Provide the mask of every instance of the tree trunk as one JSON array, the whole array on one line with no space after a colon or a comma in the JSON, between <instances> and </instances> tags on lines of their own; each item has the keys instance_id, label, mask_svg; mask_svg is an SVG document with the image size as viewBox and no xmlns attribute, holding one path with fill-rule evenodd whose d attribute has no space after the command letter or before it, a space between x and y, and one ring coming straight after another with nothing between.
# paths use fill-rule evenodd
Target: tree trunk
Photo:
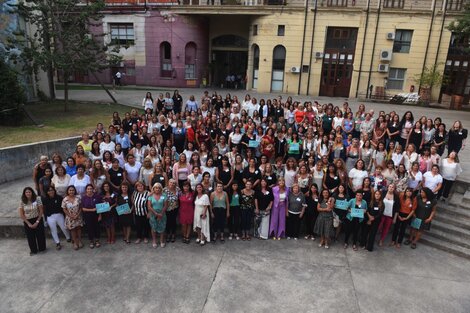
<instances>
[{"instance_id":1,"label":"tree trunk","mask_svg":"<svg viewBox=\"0 0 470 313\"><path fill-rule=\"evenodd\" d=\"M116 99L114 97L108 89L104 85L94 71L93 73L92 71L92 74L94 77L99 83L102 88L103 88L113 101L115 103L117 103Z\"/></svg>"},{"instance_id":2,"label":"tree trunk","mask_svg":"<svg viewBox=\"0 0 470 313\"><path fill-rule=\"evenodd\" d=\"M56 99L54 83L54 70L52 61L48 61L47 68L47 75L49 91L49 98L52 100ZM47 31L45 32L44 33L44 47L46 51L50 54L51 54L51 47L50 43L51 39L50 35ZM48 29L48 25L46 24L42 26L46 28L47 29Z\"/></svg>"},{"instance_id":3,"label":"tree trunk","mask_svg":"<svg viewBox=\"0 0 470 313\"><path fill-rule=\"evenodd\" d=\"M66 72L64 72L64 105L64 112L67 112L68 102L68 87L69 89L68 82L68 73Z\"/></svg>"}]
</instances>

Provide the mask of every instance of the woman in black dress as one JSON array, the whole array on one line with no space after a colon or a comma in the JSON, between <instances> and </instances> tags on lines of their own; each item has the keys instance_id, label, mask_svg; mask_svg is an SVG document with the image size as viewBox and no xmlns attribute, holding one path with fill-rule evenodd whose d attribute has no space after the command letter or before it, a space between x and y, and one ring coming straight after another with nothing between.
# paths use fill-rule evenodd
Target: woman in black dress
<instances>
[{"instance_id":1,"label":"woman in black dress","mask_svg":"<svg viewBox=\"0 0 470 313\"><path fill-rule=\"evenodd\" d=\"M434 139L433 142L434 144L437 148L437 152L441 157L444 153L446 144L447 135L446 126L444 123L440 123L434 135Z\"/></svg>"},{"instance_id":2,"label":"woman in black dress","mask_svg":"<svg viewBox=\"0 0 470 313\"><path fill-rule=\"evenodd\" d=\"M373 199L369 203L365 216L365 221L362 228L362 235L361 246L371 252L372 252L374 247L375 239L380 223L384 208L382 192L378 190L374 192Z\"/></svg>"},{"instance_id":3,"label":"woman in black dress","mask_svg":"<svg viewBox=\"0 0 470 313\"><path fill-rule=\"evenodd\" d=\"M460 150L464 149L466 140L468 133L467 129L464 129L461 122L459 121L455 121L453 125L452 129L449 130L448 135L448 140L447 144L448 148L448 154L450 154L450 152L454 151L458 154Z\"/></svg>"},{"instance_id":4,"label":"woman in black dress","mask_svg":"<svg viewBox=\"0 0 470 313\"><path fill-rule=\"evenodd\" d=\"M131 228L133 220L133 216L132 211L128 211L130 212L126 214L119 215L119 223L123 227L123 231L124 241L128 244L132 243L130 241ZM119 190L119 194L117 198L117 206L122 206L120 205L128 204L130 209L132 205L131 202L131 196L129 193L129 185L127 182L123 182L120 186Z\"/></svg>"},{"instance_id":5,"label":"woman in black dress","mask_svg":"<svg viewBox=\"0 0 470 313\"><path fill-rule=\"evenodd\" d=\"M310 187L308 192L307 192L305 197L307 206L305 210L305 215L304 217L306 233L305 238L306 240L311 239L313 242L315 239L314 228L316 220L318 216L318 210L317 210L319 199L319 194L318 187L314 182Z\"/></svg>"},{"instance_id":6,"label":"woman in black dress","mask_svg":"<svg viewBox=\"0 0 470 313\"><path fill-rule=\"evenodd\" d=\"M233 180L234 173L229 163L229 160L227 156L223 156L222 158L221 165L216 170L215 175L216 181L222 183L224 191L229 192L230 186Z\"/></svg>"},{"instance_id":7,"label":"woman in black dress","mask_svg":"<svg viewBox=\"0 0 470 313\"><path fill-rule=\"evenodd\" d=\"M333 164L329 164L327 169L327 173L323 176L323 189L326 189L332 194L336 192L341 182L339 175L338 175L336 166Z\"/></svg>"},{"instance_id":8,"label":"woman in black dress","mask_svg":"<svg viewBox=\"0 0 470 313\"><path fill-rule=\"evenodd\" d=\"M436 214L437 199L436 200L432 191L429 188L425 187L421 189L420 193L417 198L417 205L414 216L414 220L412 220L411 227L410 240L405 242L405 244L411 243L411 248L415 249L417 243L421 237L424 230L430 231L431 222Z\"/></svg>"}]
</instances>

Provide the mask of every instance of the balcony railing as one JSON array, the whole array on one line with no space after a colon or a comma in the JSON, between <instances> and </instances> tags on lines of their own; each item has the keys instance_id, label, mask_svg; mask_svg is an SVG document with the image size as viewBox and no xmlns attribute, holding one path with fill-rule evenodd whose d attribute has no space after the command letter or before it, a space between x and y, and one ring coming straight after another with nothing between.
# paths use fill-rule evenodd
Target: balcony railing
<instances>
[{"instance_id":1,"label":"balcony railing","mask_svg":"<svg viewBox=\"0 0 470 313\"><path fill-rule=\"evenodd\" d=\"M164 6L169 5L183 5L206 6L213 6L228 5L237 6L235 5L244 6L252 6L275 5L286 5L286 0L105 0L106 5L113 6L134 6L153 5L157 6L160 5Z\"/></svg>"}]
</instances>

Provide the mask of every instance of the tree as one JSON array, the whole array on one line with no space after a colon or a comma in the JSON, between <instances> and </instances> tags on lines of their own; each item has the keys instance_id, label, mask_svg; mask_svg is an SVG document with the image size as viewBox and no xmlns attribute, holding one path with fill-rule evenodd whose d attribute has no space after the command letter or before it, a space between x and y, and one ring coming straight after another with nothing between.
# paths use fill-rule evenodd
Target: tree
<instances>
[{"instance_id":1,"label":"tree","mask_svg":"<svg viewBox=\"0 0 470 313\"><path fill-rule=\"evenodd\" d=\"M31 32L23 32L17 37L24 49L20 55L27 71L37 75L39 69L46 71L51 78L54 71L62 74L64 82L64 110L67 111L69 89L68 78L72 73L79 72L92 75L99 81L96 74L120 61L117 47L112 48L104 40L105 33L100 30L102 16L101 12L106 7L103 0L90 1L85 4L79 0L21 0L17 6L16 12L28 23L33 26ZM105 88L112 99L116 101L109 91Z\"/></svg>"},{"instance_id":2,"label":"tree","mask_svg":"<svg viewBox=\"0 0 470 313\"><path fill-rule=\"evenodd\" d=\"M443 73L438 67L443 64L435 64L429 67L425 67L422 73L414 76L414 80L420 87L420 93L421 99L426 105L430 103L431 97L431 91L433 86L437 86L444 82L446 78Z\"/></svg>"},{"instance_id":3,"label":"tree","mask_svg":"<svg viewBox=\"0 0 470 313\"><path fill-rule=\"evenodd\" d=\"M17 73L7 64L0 57L0 90L3 92L0 92L0 122L4 125L8 123L15 123L21 121L21 115L20 106L25 100L24 91L19 81Z\"/></svg>"},{"instance_id":4,"label":"tree","mask_svg":"<svg viewBox=\"0 0 470 313\"><path fill-rule=\"evenodd\" d=\"M470 34L470 2L466 1L465 8L464 6L463 14L456 19L448 24L447 29L451 31L455 36L457 41L463 43L463 47L466 53L470 52L469 46Z\"/></svg>"}]
</instances>

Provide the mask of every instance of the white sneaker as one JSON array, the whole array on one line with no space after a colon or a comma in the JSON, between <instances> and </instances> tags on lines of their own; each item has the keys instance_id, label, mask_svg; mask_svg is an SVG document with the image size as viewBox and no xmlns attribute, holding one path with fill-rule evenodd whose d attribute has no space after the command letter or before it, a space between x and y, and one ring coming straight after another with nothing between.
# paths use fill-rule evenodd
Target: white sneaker
<instances>
[{"instance_id":1,"label":"white sneaker","mask_svg":"<svg viewBox=\"0 0 470 313\"><path fill-rule=\"evenodd\" d=\"M287 237L287 240L290 240L291 238L292 237Z\"/></svg>"}]
</instances>

